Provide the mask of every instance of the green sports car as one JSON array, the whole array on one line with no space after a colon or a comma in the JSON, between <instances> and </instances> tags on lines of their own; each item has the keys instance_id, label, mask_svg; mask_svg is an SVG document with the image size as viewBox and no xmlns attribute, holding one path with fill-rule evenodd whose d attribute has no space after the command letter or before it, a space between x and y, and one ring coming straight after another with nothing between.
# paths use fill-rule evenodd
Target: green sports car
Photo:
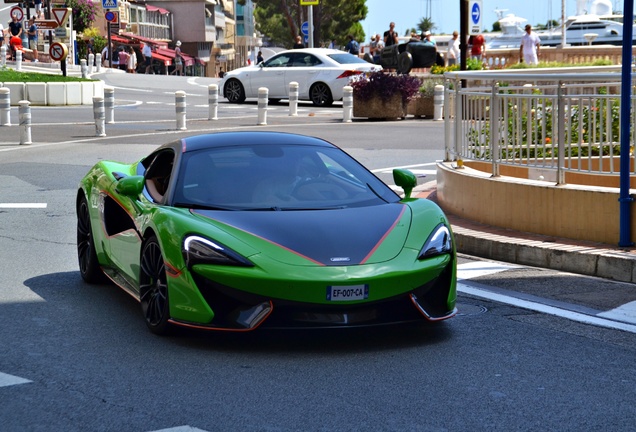
<instances>
[{"instance_id":1,"label":"green sports car","mask_svg":"<svg viewBox=\"0 0 636 432\"><path fill-rule=\"evenodd\" d=\"M229 132L188 137L163 145L144 158L132 164L103 161L94 166L80 182L77 198L77 247L81 277L88 283L102 283L107 277L139 301L148 329L162 335L174 325L220 331L249 331L258 328L339 328L446 319L456 314L456 255L450 224L440 208L429 200L409 197L417 181L411 171L394 170L394 182L405 190L403 199L340 148L318 138L274 132Z\"/></svg>"}]
</instances>

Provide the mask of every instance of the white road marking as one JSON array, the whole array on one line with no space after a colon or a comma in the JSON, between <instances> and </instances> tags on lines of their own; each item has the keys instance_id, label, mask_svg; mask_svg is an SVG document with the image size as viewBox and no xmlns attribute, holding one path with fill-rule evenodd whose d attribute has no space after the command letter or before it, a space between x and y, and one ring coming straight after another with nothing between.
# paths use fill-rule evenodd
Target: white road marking
<instances>
[{"instance_id":1,"label":"white road marking","mask_svg":"<svg viewBox=\"0 0 636 432\"><path fill-rule=\"evenodd\" d=\"M636 323L636 301L632 301L616 308L605 312L599 313L597 316L614 320L621 321L629 323Z\"/></svg>"},{"instance_id":2,"label":"white road marking","mask_svg":"<svg viewBox=\"0 0 636 432\"><path fill-rule=\"evenodd\" d=\"M19 377L7 374L0 372L0 387L29 383L32 382L32 381Z\"/></svg>"},{"instance_id":3,"label":"white road marking","mask_svg":"<svg viewBox=\"0 0 636 432\"><path fill-rule=\"evenodd\" d=\"M152 431L149 432L207 432L207 431L186 425L182 426L179 426L171 428L164 429Z\"/></svg>"},{"instance_id":4,"label":"white road marking","mask_svg":"<svg viewBox=\"0 0 636 432\"><path fill-rule=\"evenodd\" d=\"M0 208L15 208L13 209L22 208L45 208L47 207L47 203L0 203Z\"/></svg>"},{"instance_id":5,"label":"white road marking","mask_svg":"<svg viewBox=\"0 0 636 432\"><path fill-rule=\"evenodd\" d=\"M461 264L457 266L457 279L460 280L470 279L497 273L511 269L522 268L521 266L512 265L501 263L481 261L472 262Z\"/></svg>"},{"instance_id":6,"label":"white road marking","mask_svg":"<svg viewBox=\"0 0 636 432\"><path fill-rule=\"evenodd\" d=\"M389 172L389 173L393 171L393 169L410 169L420 167L430 166L434 166L438 163L436 162L431 162L433 163L415 164L414 165L398 166L393 167L381 168L372 170L370 171L374 173L383 172Z\"/></svg>"}]
</instances>

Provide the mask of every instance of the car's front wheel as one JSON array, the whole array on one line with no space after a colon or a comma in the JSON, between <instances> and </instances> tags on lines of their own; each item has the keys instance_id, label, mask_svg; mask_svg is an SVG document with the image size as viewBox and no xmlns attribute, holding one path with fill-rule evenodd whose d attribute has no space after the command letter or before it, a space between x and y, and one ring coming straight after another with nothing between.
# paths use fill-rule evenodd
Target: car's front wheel
<instances>
[{"instance_id":1,"label":"car's front wheel","mask_svg":"<svg viewBox=\"0 0 636 432\"><path fill-rule=\"evenodd\" d=\"M93 237L88 203L86 197L82 194L77 207L77 249L80 274L83 279L88 283L102 283L106 281L106 278L100 267L98 260Z\"/></svg>"},{"instance_id":2,"label":"car's front wheel","mask_svg":"<svg viewBox=\"0 0 636 432\"><path fill-rule=\"evenodd\" d=\"M140 273L140 300L143 314L148 327L154 334L165 334L169 328L169 304L166 269L164 259L157 238L153 235L144 243L141 254Z\"/></svg>"},{"instance_id":3,"label":"car's front wheel","mask_svg":"<svg viewBox=\"0 0 636 432\"><path fill-rule=\"evenodd\" d=\"M329 86L324 83L315 83L310 89L310 99L315 106L322 107L330 107L333 103L333 98Z\"/></svg>"},{"instance_id":4,"label":"car's front wheel","mask_svg":"<svg viewBox=\"0 0 636 432\"><path fill-rule=\"evenodd\" d=\"M239 80L235 79L231 79L226 82L224 89L224 96L232 103L243 103L246 98L245 92L243 86Z\"/></svg>"}]
</instances>

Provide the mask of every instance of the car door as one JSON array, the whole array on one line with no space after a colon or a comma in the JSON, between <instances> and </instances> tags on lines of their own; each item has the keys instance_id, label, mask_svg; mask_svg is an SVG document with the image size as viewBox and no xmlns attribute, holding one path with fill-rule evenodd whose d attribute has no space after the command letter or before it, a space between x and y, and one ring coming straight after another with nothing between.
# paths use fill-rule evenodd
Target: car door
<instances>
[{"instance_id":1,"label":"car door","mask_svg":"<svg viewBox=\"0 0 636 432\"><path fill-rule=\"evenodd\" d=\"M322 62L315 56L311 54L303 52L296 53L292 53L292 56L290 66L286 68L285 73L286 93L288 96L289 90L289 83L293 82L297 82L299 86L299 94L302 98L306 98L309 93L309 89L316 80L319 73Z\"/></svg>"},{"instance_id":2,"label":"car door","mask_svg":"<svg viewBox=\"0 0 636 432\"><path fill-rule=\"evenodd\" d=\"M253 94L258 95L258 88L263 87L268 88L270 98L281 98L286 96L285 85L285 71L291 60L292 54L288 52L284 52L270 58L259 65L260 69L255 71L251 74L250 87Z\"/></svg>"}]
</instances>

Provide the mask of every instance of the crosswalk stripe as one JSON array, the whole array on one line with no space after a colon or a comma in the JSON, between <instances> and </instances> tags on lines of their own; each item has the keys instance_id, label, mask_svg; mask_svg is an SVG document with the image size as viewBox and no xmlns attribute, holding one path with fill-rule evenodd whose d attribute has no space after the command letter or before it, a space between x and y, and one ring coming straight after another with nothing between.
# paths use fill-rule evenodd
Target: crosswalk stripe
<instances>
[{"instance_id":1,"label":"crosswalk stripe","mask_svg":"<svg viewBox=\"0 0 636 432\"><path fill-rule=\"evenodd\" d=\"M32 381L19 377L7 374L0 372L0 387L3 387L15 385L28 383Z\"/></svg>"}]
</instances>

